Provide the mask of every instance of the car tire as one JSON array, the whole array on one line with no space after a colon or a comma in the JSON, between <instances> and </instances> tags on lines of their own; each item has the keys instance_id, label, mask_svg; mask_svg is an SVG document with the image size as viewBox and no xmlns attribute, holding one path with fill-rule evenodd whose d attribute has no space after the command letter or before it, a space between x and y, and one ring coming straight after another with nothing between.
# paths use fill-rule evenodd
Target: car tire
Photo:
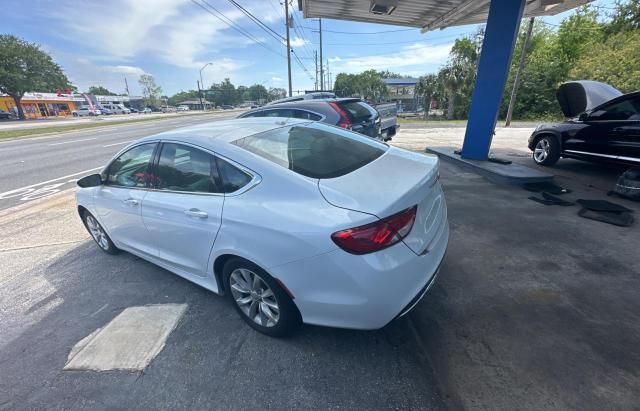
<instances>
[{"instance_id":1,"label":"car tire","mask_svg":"<svg viewBox=\"0 0 640 411\"><path fill-rule=\"evenodd\" d=\"M82 219L85 226L89 233L100 249L106 253L113 255L117 254L119 250L114 244L102 226L92 214L85 210L82 214Z\"/></svg>"},{"instance_id":2,"label":"car tire","mask_svg":"<svg viewBox=\"0 0 640 411\"><path fill-rule=\"evenodd\" d=\"M79 116L78 113L72 113L73 118L74 117L78 117Z\"/></svg>"},{"instance_id":3,"label":"car tire","mask_svg":"<svg viewBox=\"0 0 640 411\"><path fill-rule=\"evenodd\" d=\"M223 270L223 277L227 296L239 314L247 324L259 332L272 337L284 337L290 335L301 326L301 314L292 299L278 282L265 271L251 262L241 258L233 258L225 263Z\"/></svg>"},{"instance_id":4,"label":"car tire","mask_svg":"<svg viewBox=\"0 0 640 411\"><path fill-rule=\"evenodd\" d=\"M532 158L536 164L544 166L553 166L559 159L561 154L560 145L557 138L555 136L547 135L543 135L535 140Z\"/></svg>"}]
</instances>

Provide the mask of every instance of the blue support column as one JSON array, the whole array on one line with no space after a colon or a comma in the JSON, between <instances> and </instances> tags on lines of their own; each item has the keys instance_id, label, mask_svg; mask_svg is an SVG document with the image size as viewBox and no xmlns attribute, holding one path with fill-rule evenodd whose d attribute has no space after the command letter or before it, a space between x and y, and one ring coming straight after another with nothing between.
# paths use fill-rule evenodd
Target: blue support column
<instances>
[{"instance_id":1,"label":"blue support column","mask_svg":"<svg viewBox=\"0 0 640 411\"><path fill-rule=\"evenodd\" d=\"M499 109L509 70L513 50L517 36L520 22L526 0L491 0L488 18L477 74L462 152L462 158L477 160L487 160Z\"/></svg>"}]
</instances>

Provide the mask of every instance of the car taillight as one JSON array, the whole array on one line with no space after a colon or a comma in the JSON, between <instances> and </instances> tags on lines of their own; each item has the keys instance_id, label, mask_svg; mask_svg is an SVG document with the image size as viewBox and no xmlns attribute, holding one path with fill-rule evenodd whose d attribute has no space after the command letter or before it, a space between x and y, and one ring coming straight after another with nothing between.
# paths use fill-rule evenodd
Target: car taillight
<instances>
[{"instance_id":1,"label":"car taillight","mask_svg":"<svg viewBox=\"0 0 640 411\"><path fill-rule=\"evenodd\" d=\"M329 105L338 113L340 118L339 119L338 126L346 129L350 129L352 124L346 111L336 102L329 102Z\"/></svg>"},{"instance_id":2,"label":"car taillight","mask_svg":"<svg viewBox=\"0 0 640 411\"><path fill-rule=\"evenodd\" d=\"M401 212L373 223L336 232L332 234L331 238L342 249L352 254L365 254L377 251L391 246L397 243L403 239L410 233L416 217L417 207L416 205Z\"/></svg>"}]
</instances>

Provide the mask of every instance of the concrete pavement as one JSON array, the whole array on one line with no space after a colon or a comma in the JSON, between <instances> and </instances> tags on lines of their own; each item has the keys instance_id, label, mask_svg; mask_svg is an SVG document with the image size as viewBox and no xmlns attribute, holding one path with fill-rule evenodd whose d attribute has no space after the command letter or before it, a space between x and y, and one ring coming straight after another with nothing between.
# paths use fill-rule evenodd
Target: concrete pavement
<instances>
[{"instance_id":1,"label":"concrete pavement","mask_svg":"<svg viewBox=\"0 0 640 411\"><path fill-rule=\"evenodd\" d=\"M68 194L41 199L0 213L0 408L15 409L53 408L224 409L270 408L275 409L513 409L536 410L579 409L636 409L640 395L640 297L640 264L637 258L638 224L627 229L580 218L575 207L545 206L526 199L532 194L517 187L498 186L449 164L442 164L441 177L448 205L451 230L450 245L437 283L409 315L377 332L362 332L306 326L291 339L279 340L264 337L246 326L227 301L151 264L127 254L107 256L92 243L76 214L72 197ZM129 308L151 304L185 304L187 310L163 348L143 372L111 371L62 371L75 344ZM606 181L609 171L587 163L561 160L561 184L574 191L563 198L607 199L604 187L588 183L590 174ZM516 142L503 150L516 161L532 161ZM424 146L402 130L393 144ZM611 199L640 213L639 204L620 199Z\"/></svg>"}]
</instances>

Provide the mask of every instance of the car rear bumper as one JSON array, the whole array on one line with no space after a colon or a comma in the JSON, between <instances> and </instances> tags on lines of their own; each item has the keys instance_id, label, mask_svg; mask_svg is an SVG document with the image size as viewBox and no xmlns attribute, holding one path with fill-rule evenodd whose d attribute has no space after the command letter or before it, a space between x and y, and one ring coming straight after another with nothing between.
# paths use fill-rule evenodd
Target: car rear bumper
<instances>
[{"instance_id":1,"label":"car rear bumper","mask_svg":"<svg viewBox=\"0 0 640 411\"><path fill-rule=\"evenodd\" d=\"M449 235L449 225L445 222L445 226L434 240L434 245L427 254L418 255L403 243L399 243L382 251L365 255L352 255L340 249L316 256L269 269L272 275L280 280L290 291L305 323L326 326L356 329L379 329L398 317L405 314L424 296L433 283L446 251Z\"/></svg>"}]
</instances>

